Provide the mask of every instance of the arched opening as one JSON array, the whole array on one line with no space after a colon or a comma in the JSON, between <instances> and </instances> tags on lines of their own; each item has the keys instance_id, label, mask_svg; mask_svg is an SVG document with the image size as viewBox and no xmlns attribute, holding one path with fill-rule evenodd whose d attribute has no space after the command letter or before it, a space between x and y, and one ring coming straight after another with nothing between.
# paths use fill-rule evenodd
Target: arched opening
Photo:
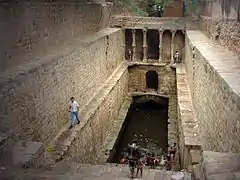
<instances>
[{"instance_id":1,"label":"arched opening","mask_svg":"<svg viewBox=\"0 0 240 180\"><path fill-rule=\"evenodd\" d=\"M146 74L146 83L147 89L153 89L158 90L158 75L156 71L148 71Z\"/></svg>"},{"instance_id":2,"label":"arched opening","mask_svg":"<svg viewBox=\"0 0 240 180\"><path fill-rule=\"evenodd\" d=\"M180 30L179 30L177 31L176 31L174 39L174 54L177 50L180 54L180 61L183 61L184 59L185 49L184 51L185 45L185 37L184 33Z\"/></svg>"},{"instance_id":3,"label":"arched opening","mask_svg":"<svg viewBox=\"0 0 240 180\"><path fill-rule=\"evenodd\" d=\"M130 29L126 29L125 32L125 59L127 60L131 60L131 55L132 54L128 53L132 51L132 30Z\"/></svg>"},{"instance_id":4,"label":"arched opening","mask_svg":"<svg viewBox=\"0 0 240 180\"><path fill-rule=\"evenodd\" d=\"M163 56L162 54L163 62L165 63L169 63L171 60L171 44L172 34L170 30L165 30L163 33Z\"/></svg>"},{"instance_id":5,"label":"arched opening","mask_svg":"<svg viewBox=\"0 0 240 180\"><path fill-rule=\"evenodd\" d=\"M147 31L147 37L148 53L148 59L151 60L158 60L159 56L159 34L158 30L151 29Z\"/></svg>"}]
</instances>

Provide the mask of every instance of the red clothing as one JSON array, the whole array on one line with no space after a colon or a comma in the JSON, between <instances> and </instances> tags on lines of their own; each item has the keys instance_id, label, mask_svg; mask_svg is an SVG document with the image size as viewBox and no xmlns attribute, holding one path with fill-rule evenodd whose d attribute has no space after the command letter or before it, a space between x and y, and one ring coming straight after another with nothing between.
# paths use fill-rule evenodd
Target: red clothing
<instances>
[{"instance_id":1,"label":"red clothing","mask_svg":"<svg viewBox=\"0 0 240 180\"><path fill-rule=\"evenodd\" d=\"M126 159L124 158L120 160L120 164L126 164Z\"/></svg>"},{"instance_id":2,"label":"red clothing","mask_svg":"<svg viewBox=\"0 0 240 180\"><path fill-rule=\"evenodd\" d=\"M143 167L143 164L141 160L138 160L137 163L137 168L139 168L139 169Z\"/></svg>"}]
</instances>

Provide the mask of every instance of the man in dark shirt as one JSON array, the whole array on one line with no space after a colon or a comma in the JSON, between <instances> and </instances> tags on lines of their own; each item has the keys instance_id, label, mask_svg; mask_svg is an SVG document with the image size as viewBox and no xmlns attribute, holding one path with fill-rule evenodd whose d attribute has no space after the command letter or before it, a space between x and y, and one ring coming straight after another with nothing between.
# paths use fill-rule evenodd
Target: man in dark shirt
<instances>
[{"instance_id":1,"label":"man in dark shirt","mask_svg":"<svg viewBox=\"0 0 240 180\"><path fill-rule=\"evenodd\" d=\"M134 172L137 162L138 159L137 158L140 154L139 149L137 145L137 141L135 140L133 140L131 144L128 145L128 160L131 174L131 178L133 178L134 174Z\"/></svg>"}]
</instances>

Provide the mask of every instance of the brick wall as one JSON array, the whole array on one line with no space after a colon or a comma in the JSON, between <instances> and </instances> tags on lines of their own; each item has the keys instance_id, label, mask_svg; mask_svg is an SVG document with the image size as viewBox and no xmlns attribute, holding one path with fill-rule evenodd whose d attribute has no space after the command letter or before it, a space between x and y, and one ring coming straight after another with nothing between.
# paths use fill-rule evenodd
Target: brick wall
<instances>
[{"instance_id":1,"label":"brick wall","mask_svg":"<svg viewBox=\"0 0 240 180\"><path fill-rule=\"evenodd\" d=\"M214 50L213 45L208 45L207 40L199 37L199 42L204 42L205 51L199 51L197 45L196 37L193 42L186 36L186 55L185 62L189 85L191 90L194 108L200 127L201 136L204 150L207 150L223 152L239 152L240 148L239 134L240 120L239 122L240 112L240 98L239 96L229 83L236 83L237 79L236 74L231 74L235 70L227 69L228 65L223 63L221 69L216 70L213 65L219 66L222 62L221 58L223 59L228 57L229 59L234 58L229 55L225 58L223 54L219 54L219 52L224 53L222 48L220 49L215 48L215 51ZM220 73L230 73L232 77L226 81ZM204 57L202 53L206 53L209 48L212 54ZM195 60L193 60L192 48L195 47ZM214 59L214 52L216 52L215 56L218 59ZM209 62L211 59L211 65Z\"/></svg>"},{"instance_id":2,"label":"brick wall","mask_svg":"<svg viewBox=\"0 0 240 180\"><path fill-rule=\"evenodd\" d=\"M1 2L0 11L0 32L1 36L0 38L1 42L0 49L0 71L6 70L7 68L14 67L25 62L33 61L43 57L47 54L52 54L58 52L60 47L65 44L71 43L71 41L88 33L98 31L99 29L107 26L111 10L107 6L103 6L100 4L81 4L74 2L65 3L60 1L53 3L29 2L12 1L8 2Z\"/></svg>"},{"instance_id":3,"label":"brick wall","mask_svg":"<svg viewBox=\"0 0 240 180\"><path fill-rule=\"evenodd\" d=\"M10 129L14 132L14 136L33 140L44 141L50 141L52 137L56 135L61 127L65 125L69 122L68 109L69 98L74 95L79 102L80 106L84 106L94 95L98 89L112 73L123 59L123 52L122 47L123 35L121 30L117 29L107 29L97 33L93 34L85 39L69 46L68 49L62 49L56 54L36 62L26 64L18 68L8 72L8 74L1 75L0 90L0 98L1 102L0 111L0 131L5 132Z\"/></svg>"}]
</instances>

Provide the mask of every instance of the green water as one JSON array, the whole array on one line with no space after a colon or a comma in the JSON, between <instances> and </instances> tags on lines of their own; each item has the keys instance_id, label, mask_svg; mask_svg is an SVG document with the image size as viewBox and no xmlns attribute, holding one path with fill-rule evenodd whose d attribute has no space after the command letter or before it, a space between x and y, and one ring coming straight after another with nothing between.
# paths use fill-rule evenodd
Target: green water
<instances>
[{"instance_id":1,"label":"green water","mask_svg":"<svg viewBox=\"0 0 240 180\"><path fill-rule=\"evenodd\" d=\"M126 151L127 145L134 139L136 139L140 147L146 149L148 152L153 153L160 158L163 152L167 152L168 140L168 122L167 124L168 116L168 105L163 106L156 103L152 101L148 102L139 104L133 103L131 109L126 119L126 124L120 143L118 144L116 157L114 159L115 163L118 163L122 157L121 157Z\"/></svg>"}]
</instances>

